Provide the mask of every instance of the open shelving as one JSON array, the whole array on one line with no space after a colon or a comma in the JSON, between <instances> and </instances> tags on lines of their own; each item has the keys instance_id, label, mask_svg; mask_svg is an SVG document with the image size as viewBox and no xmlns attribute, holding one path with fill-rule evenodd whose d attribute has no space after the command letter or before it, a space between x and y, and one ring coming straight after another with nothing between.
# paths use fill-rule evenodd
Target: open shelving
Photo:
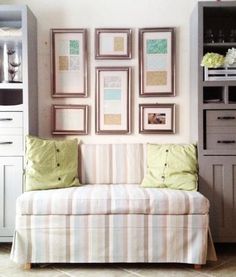
<instances>
[{"instance_id":1,"label":"open shelving","mask_svg":"<svg viewBox=\"0 0 236 277\"><path fill-rule=\"evenodd\" d=\"M236 242L236 235L235 231L236 225L236 198L232 196L236 190L236 77L233 72L236 68L230 68L212 69L218 72L208 72L200 65L203 57L207 52L214 52L220 54L225 55L230 48L236 48L236 1L200 1L193 12L191 20L191 33L197 36L191 35L191 126L191 137L193 142L197 142L198 150L199 172L199 191L205 195L210 201L210 223L214 241L217 242Z\"/></svg>"}]
</instances>

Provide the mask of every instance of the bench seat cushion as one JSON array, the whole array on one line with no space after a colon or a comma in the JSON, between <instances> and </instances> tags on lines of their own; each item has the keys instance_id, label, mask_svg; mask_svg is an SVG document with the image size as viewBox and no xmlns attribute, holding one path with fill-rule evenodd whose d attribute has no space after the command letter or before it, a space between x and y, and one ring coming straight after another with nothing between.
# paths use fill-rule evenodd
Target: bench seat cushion
<instances>
[{"instance_id":1,"label":"bench seat cushion","mask_svg":"<svg viewBox=\"0 0 236 277\"><path fill-rule=\"evenodd\" d=\"M24 215L77 215L100 214L148 214L173 215L196 214L207 214L209 210L209 202L201 193L194 191L184 191L167 189L149 188L143 188L136 184L131 184L127 185L119 184L109 185L95 184L93 185L85 185L78 187L74 187L61 189L34 191L26 192L17 199L17 214Z\"/></svg>"}]
</instances>

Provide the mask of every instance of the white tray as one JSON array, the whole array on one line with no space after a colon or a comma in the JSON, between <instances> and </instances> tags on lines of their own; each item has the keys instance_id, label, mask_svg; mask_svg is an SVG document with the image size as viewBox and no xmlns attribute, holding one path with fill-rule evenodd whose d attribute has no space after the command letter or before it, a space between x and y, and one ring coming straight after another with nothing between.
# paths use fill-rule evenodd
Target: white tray
<instances>
[{"instance_id":1,"label":"white tray","mask_svg":"<svg viewBox=\"0 0 236 277\"><path fill-rule=\"evenodd\" d=\"M219 81L236 80L236 67L218 68L213 68L215 69L205 67L204 70L204 80L207 81Z\"/></svg>"}]
</instances>

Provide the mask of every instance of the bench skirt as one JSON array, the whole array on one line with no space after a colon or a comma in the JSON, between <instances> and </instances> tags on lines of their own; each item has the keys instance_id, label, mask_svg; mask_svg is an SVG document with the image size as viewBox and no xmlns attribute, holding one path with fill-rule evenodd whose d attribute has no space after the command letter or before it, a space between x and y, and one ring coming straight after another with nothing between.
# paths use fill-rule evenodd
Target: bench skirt
<instances>
[{"instance_id":1,"label":"bench skirt","mask_svg":"<svg viewBox=\"0 0 236 277\"><path fill-rule=\"evenodd\" d=\"M208 214L180 215L159 215L137 214L107 214L103 215L16 215L16 227L11 254L11 259L19 264L34 263L144 263L148 262L155 263L163 263L167 262L176 263L205 264L207 260L216 260L214 246L210 235Z\"/></svg>"}]
</instances>

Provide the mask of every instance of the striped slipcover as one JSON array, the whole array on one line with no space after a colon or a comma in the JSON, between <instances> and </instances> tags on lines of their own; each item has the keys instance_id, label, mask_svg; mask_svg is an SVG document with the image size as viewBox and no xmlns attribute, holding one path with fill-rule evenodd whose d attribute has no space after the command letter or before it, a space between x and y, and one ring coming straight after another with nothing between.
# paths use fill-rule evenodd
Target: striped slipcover
<instances>
[{"instance_id":1,"label":"striped slipcover","mask_svg":"<svg viewBox=\"0 0 236 277\"><path fill-rule=\"evenodd\" d=\"M140 184L142 180L144 175L144 171L146 167L146 144L92 144L86 145L86 144L81 146L81 165L79 169L79 175L82 184Z\"/></svg>"},{"instance_id":2,"label":"striped slipcover","mask_svg":"<svg viewBox=\"0 0 236 277\"><path fill-rule=\"evenodd\" d=\"M115 145L82 145L80 151L80 178L83 184L81 187L52 190L26 192L17 199L17 205L16 228L11 255L11 259L18 263L29 263L68 262L72 263L135 262L176 262L181 263L204 264L207 259L213 260L216 258L213 244L210 236L208 219L209 203L207 199L198 192L192 192L163 189L143 188L139 186L144 174L145 166L145 145L139 144L119 144Z\"/></svg>"}]
</instances>

